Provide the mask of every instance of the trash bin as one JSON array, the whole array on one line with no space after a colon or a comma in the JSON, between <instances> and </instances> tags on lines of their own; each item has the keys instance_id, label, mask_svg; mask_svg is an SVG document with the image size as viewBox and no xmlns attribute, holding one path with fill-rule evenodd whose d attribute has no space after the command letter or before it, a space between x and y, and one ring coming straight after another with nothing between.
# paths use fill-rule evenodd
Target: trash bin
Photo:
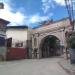
<instances>
[{"instance_id":1,"label":"trash bin","mask_svg":"<svg viewBox=\"0 0 75 75\"><path fill-rule=\"evenodd\" d=\"M70 60L71 64L75 64L75 49L70 49Z\"/></svg>"}]
</instances>

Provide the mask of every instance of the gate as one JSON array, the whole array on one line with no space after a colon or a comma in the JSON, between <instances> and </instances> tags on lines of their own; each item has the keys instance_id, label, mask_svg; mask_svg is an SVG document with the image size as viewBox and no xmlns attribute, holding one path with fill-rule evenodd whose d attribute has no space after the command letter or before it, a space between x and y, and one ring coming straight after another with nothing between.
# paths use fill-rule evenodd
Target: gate
<instances>
[{"instance_id":1,"label":"gate","mask_svg":"<svg viewBox=\"0 0 75 75\"><path fill-rule=\"evenodd\" d=\"M23 59L27 58L27 49L23 48L8 48L7 51L7 60L12 60Z\"/></svg>"}]
</instances>

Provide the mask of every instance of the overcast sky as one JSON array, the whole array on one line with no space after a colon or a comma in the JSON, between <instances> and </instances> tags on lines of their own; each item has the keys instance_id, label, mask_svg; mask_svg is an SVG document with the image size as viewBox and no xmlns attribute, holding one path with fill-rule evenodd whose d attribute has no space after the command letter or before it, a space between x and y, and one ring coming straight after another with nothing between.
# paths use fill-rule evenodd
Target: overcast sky
<instances>
[{"instance_id":1,"label":"overcast sky","mask_svg":"<svg viewBox=\"0 0 75 75\"><path fill-rule=\"evenodd\" d=\"M3 2L4 4L4 9L0 9L0 18L2 18L11 22L11 25L27 25L31 27L37 26L36 25L38 22L51 19L58 20L68 16L67 14L67 10L66 9L64 0L0 0L0 2Z\"/></svg>"}]
</instances>

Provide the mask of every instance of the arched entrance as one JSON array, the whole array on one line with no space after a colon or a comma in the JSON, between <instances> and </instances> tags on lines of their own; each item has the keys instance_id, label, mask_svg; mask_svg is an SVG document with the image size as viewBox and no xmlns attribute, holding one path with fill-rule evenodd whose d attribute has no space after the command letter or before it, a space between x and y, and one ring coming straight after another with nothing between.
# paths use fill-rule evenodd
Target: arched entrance
<instances>
[{"instance_id":1,"label":"arched entrance","mask_svg":"<svg viewBox=\"0 0 75 75\"><path fill-rule=\"evenodd\" d=\"M44 37L42 41L41 42L40 46L42 57L43 58L45 58L53 56L60 55L60 41L57 37L52 35L47 35L49 36Z\"/></svg>"}]
</instances>

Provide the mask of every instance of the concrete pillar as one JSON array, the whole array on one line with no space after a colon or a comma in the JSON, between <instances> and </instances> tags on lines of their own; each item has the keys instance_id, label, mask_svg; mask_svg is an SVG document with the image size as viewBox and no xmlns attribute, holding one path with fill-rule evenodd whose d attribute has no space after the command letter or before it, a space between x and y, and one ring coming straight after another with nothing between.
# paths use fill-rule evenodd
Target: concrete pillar
<instances>
[{"instance_id":1,"label":"concrete pillar","mask_svg":"<svg viewBox=\"0 0 75 75\"><path fill-rule=\"evenodd\" d=\"M38 47L37 54L37 59L40 59L41 57L41 50L39 49L40 41L38 40L40 40L39 36L40 36L39 32L37 35L37 49Z\"/></svg>"},{"instance_id":2,"label":"concrete pillar","mask_svg":"<svg viewBox=\"0 0 75 75\"><path fill-rule=\"evenodd\" d=\"M6 47L0 47L0 59L2 60L6 60Z\"/></svg>"},{"instance_id":3,"label":"concrete pillar","mask_svg":"<svg viewBox=\"0 0 75 75\"><path fill-rule=\"evenodd\" d=\"M34 51L32 49L32 59L34 59Z\"/></svg>"},{"instance_id":4,"label":"concrete pillar","mask_svg":"<svg viewBox=\"0 0 75 75\"><path fill-rule=\"evenodd\" d=\"M38 49L37 54L37 59L40 59L41 57L41 51L42 50Z\"/></svg>"},{"instance_id":5,"label":"concrete pillar","mask_svg":"<svg viewBox=\"0 0 75 75\"><path fill-rule=\"evenodd\" d=\"M34 59L34 33L32 36L32 59Z\"/></svg>"}]
</instances>

